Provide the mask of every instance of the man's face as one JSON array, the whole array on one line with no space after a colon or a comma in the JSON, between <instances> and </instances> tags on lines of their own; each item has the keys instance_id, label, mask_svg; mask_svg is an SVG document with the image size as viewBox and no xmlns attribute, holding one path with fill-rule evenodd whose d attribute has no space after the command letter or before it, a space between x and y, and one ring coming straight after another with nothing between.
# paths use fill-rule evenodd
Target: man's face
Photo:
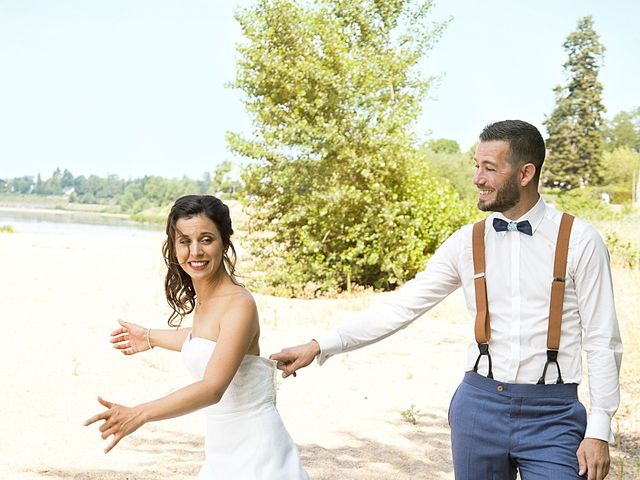
<instances>
[{"instance_id":1,"label":"man's face","mask_svg":"<svg viewBox=\"0 0 640 480\"><path fill-rule=\"evenodd\" d=\"M476 168L476 172L473 178L473 183L477 186L479 194L478 199L478 208L483 211L505 212L517 205L520 200L520 191L518 183L518 169L513 168L507 159L509 145L508 141L483 141L478 144L474 160Z\"/></svg>"}]
</instances>

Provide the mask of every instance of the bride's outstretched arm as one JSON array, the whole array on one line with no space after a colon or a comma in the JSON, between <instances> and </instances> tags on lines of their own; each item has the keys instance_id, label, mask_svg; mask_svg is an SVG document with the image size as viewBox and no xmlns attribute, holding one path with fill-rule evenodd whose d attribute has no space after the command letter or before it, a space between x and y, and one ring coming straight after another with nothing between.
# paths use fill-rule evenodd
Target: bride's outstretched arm
<instances>
[{"instance_id":1,"label":"bride's outstretched arm","mask_svg":"<svg viewBox=\"0 0 640 480\"><path fill-rule=\"evenodd\" d=\"M119 320L120 327L111 333L111 342L114 348L120 350L123 354L128 355L142 352L154 347L159 347L174 351L180 351L183 344L192 328L168 329L149 329L133 323Z\"/></svg>"},{"instance_id":2,"label":"bride's outstretched arm","mask_svg":"<svg viewBox=\"0 0 640 480\"><path fill-rule=\"evenodd\" d=\"M105 449L105 453L111 450L122 438L138 429L147 422L177 417L219 402L236 373L252 342L259 333L257 310L253 299L249 298L240 301L226 312L224 318L220 320L220 330L214 351L209 360L202 380L198 381L158 399L132 407L128 407L99 398L99 402L108 409L92 417L83 424L86 426L104 419L99 429L103 440L113 435L110 445Z\"/></svg>"}]
</instances>

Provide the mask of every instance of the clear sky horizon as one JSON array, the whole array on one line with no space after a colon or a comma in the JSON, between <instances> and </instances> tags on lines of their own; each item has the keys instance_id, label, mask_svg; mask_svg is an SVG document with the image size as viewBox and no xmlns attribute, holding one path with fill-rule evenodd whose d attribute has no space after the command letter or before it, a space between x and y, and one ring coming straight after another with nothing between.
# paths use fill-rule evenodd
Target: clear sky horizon
<instances>
[{"instance_id":1,"label":"clear sky horizon","mask_svg":"<svg viewBox=\"0 0 640 480\"><path fill-rule=\"evenodd\" d=\"M147 175L200 178L205 171L212 171L220 161L233 158L226 148L226 131L251 132L250 120L240 100L241 94L224 86L234 78L236 43L241 40L240 28L233 17L233 10L252 1L173 0L56 0L0 0L0 179L40 174L47 179L57 167L70 170L75 176L116 174L127 179ZM604 86L603 98L609 119L618 112L640 106L640 32L636 25L640 12L640 2L628 0L611 1L577 0L528 2L508 0L440 0L430 14L434 21L453 19L423 65L425 75L441 75L441 80L431 91L416 129L426 138L455 138L464 151L471 146L484 125L495 120L520 117L543 129L542 122L554 107L553 86L564 82L562 66L567 57L562 45L581 17L591 15L606 51L600 79Z\"/></svg>"}]
</instances>

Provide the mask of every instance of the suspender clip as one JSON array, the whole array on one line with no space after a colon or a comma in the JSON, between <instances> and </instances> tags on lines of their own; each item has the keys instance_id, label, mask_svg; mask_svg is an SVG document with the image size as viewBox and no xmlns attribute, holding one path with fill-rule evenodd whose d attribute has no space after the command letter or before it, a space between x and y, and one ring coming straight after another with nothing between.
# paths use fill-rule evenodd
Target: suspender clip
<instances>
[{"instance_id":1,"label":"suspender clip","mask_svg":"<svg viewBox=\"0 0 640 480\"><path fill-rule=\"evenodd\" d=\"M553 282L556 282L565 283L565 277L563 277L557 276L553 278Z\"/></svg>"},{"instance_id":2,"label":"suspender clip","mask_svg":"<svg viewBox=\"0 0 640 480\"><path fill-rule=\"evenodd\" d=\"M557 375L558 373L556 384L562 384L564 383L562 378L559 364L557 360L558 358L558 353L559 353L558 349L547 349L547 358L542 375L536 384L541 385L546 384L545 380L547 369L550 363L555 363L557 370Z\"/></svg>"},{"instance_id":3,"label":"suspender clip","mask_svg":"<svg viewBox=\"0 0 640 480\"><path fill-rule=\"evenodd\" d=\"M474 366L473 371L477 373L479 362L482 356L486 355L488 359L488 371L487 378L493 379L492 366L492 361L491 356L489 352L489 343L478 343L479 352L480 352L478 356Z\"/></svg>"},{"instance_id":4,"label":"suspender clip","mask_svg":"<svg viewBox=\"0 0 640 480\"><path fill-rule=\"evenodd\" d=\"M473 278L475 279L473 280L477 279L482 278L486 276L485 273L486 272L479 272L481 273L474 274Z\"/></svg>"}]
</instances>

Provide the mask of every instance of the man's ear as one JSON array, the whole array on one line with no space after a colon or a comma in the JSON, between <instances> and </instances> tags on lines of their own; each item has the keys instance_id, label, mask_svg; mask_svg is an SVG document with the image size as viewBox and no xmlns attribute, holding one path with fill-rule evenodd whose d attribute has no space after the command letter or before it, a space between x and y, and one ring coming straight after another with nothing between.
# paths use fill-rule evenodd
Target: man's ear
<instances>
[{"instance_id":1,"label":"man's ear","mask_svg":"<svg viewBox=\"0 0 640 480\"><path fill-rule=\"evenodd\" d=\"M525 187L530 184L533 180L535 176L536 172L536 168L534 164L530 163L525 163L527 164L522 165L520 169L520 176L519 180L522 187Z\"/></svg>"}]
</instances>

